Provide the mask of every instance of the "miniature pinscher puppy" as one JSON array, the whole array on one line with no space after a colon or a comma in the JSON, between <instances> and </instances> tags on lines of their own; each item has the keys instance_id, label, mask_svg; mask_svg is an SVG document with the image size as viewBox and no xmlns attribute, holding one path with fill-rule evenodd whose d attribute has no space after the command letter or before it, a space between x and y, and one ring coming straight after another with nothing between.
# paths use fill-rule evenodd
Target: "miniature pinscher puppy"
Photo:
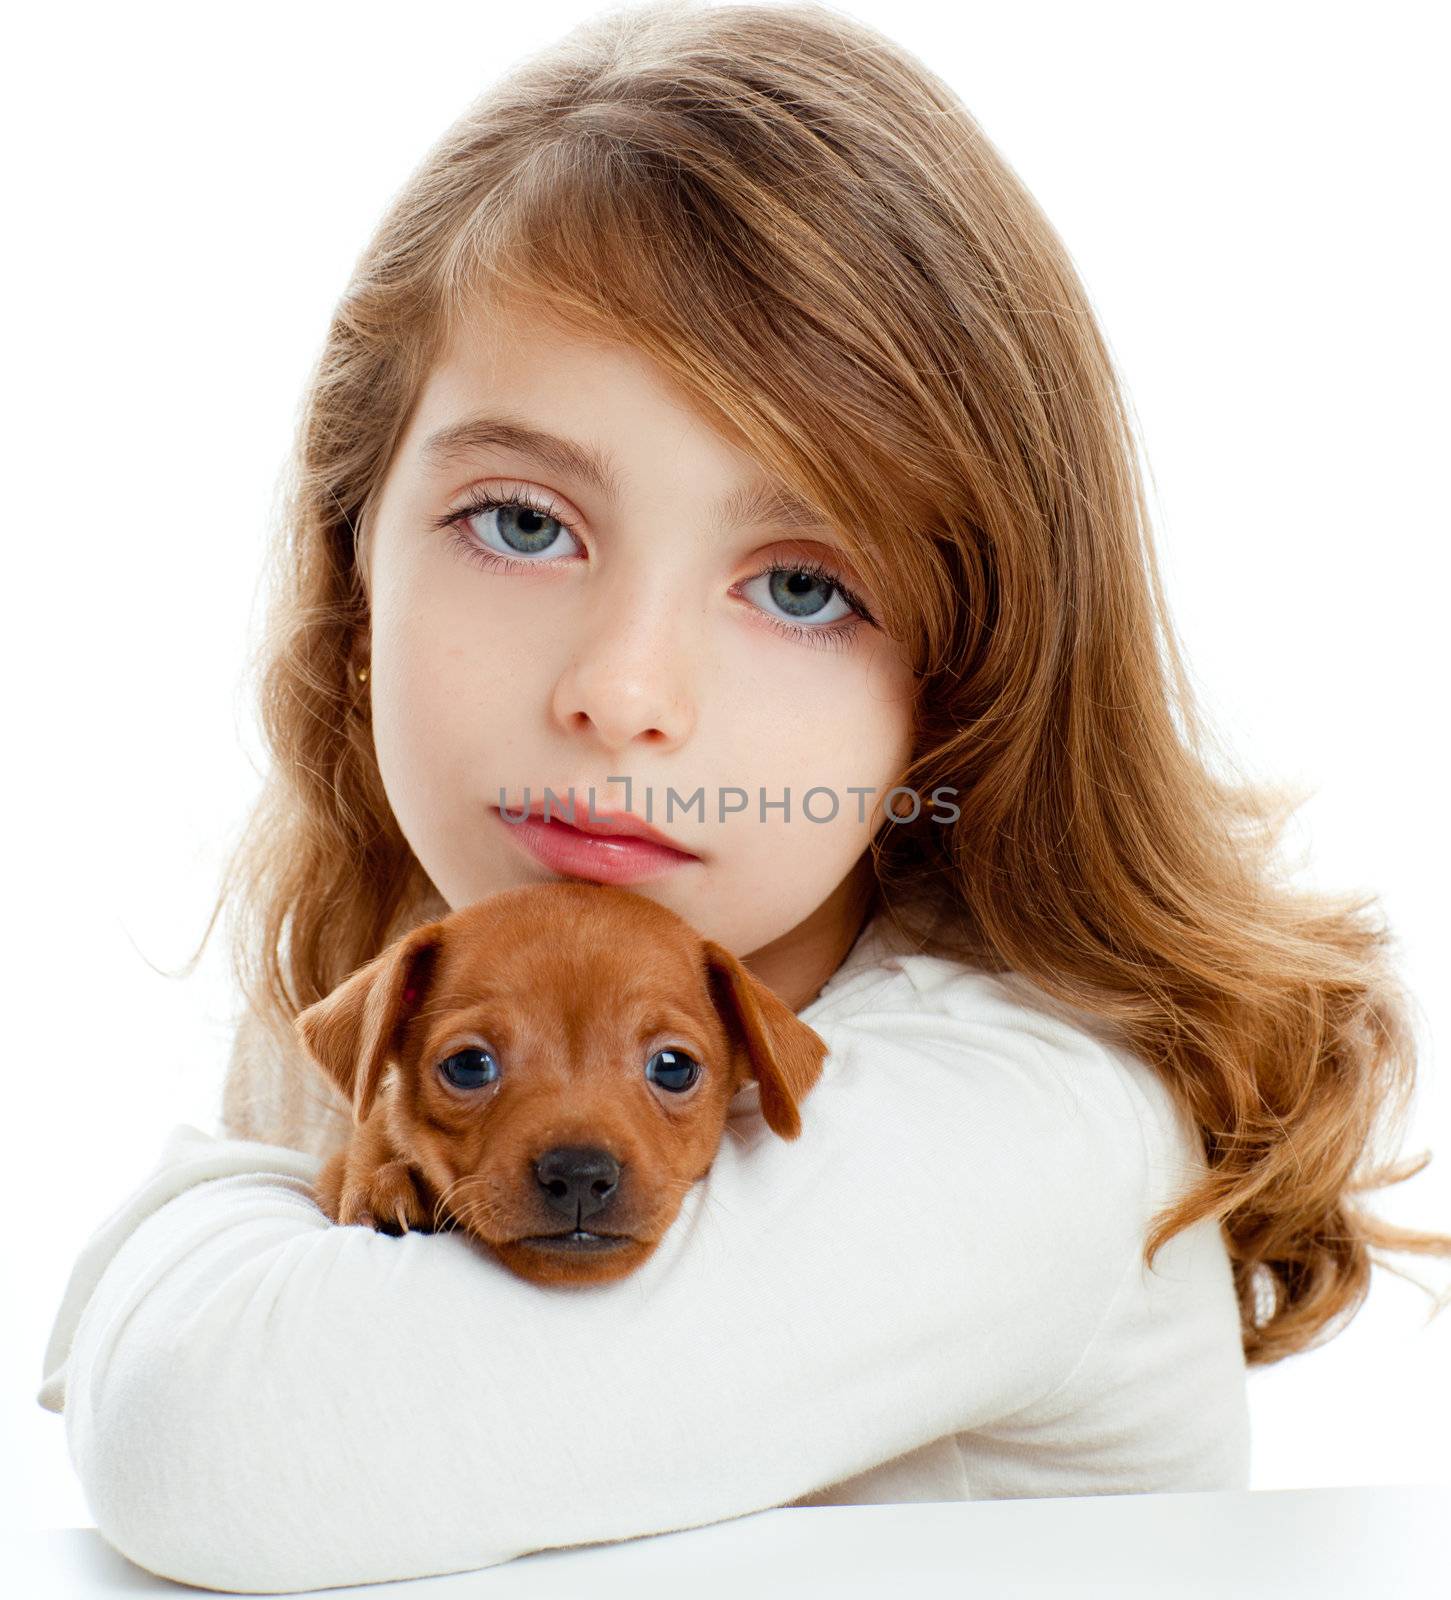
<instances>
[{"instance_id":1,"label":"miniature pinscher puppy","mask_svg":"<svg viewBox=\"0 0 1451 1600\"><path fill-rule=\"evenodd\" d=\"M594 1284L622 1278L646 1261L670 1226L691 1186L709 1170L723 1136L730 1099L746 1081L757 1082L764 1121L784 1140L800 1136L799 1105L819 1079L827 1046L723 946L704 938L676 913L631 890L574 880L504 890L404 935L295 1018L300 1041L353 1103L351 1143L325 1162L314 1187L319 1205L333 1221L395 1233L463 1227L515 1274L540 1284Z\"/></svg>"}]
</instances>

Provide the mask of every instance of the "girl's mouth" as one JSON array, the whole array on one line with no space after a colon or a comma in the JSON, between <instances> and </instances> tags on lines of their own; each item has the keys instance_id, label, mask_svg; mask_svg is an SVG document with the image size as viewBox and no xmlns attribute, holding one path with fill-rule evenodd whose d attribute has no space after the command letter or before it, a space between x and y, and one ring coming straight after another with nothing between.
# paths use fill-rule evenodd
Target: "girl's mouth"
<instances>
[{"instance_id":1,"label":"girl's mouth","mask_svg":"<svg viewBox=\"0 0 1451 1600\"><path fill-rule=\"evenodd\" d=\"M562 875L607 884L627 884L654 878L683 866L699 862L695 856L649 841L625 835L615 836L587 834L558 819L532 816L519 820L506 819L496 806L490 808L517 843L537 860Z\"/></svg>"}]
</instances>

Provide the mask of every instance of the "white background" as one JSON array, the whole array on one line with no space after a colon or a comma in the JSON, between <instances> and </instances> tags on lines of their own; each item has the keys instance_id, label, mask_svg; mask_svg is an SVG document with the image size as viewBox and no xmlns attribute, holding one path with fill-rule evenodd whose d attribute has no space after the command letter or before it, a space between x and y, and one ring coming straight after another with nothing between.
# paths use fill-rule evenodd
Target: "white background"
<instances>
[{"instance_id":1,"label":"white background","mask_svg":"<svg viewBox=\"0 0 1451 1600\"><path fill-rule=\"evenodd\" d=\"M11 20L1 112L8 163L5 612L3 678L14 763L8 849L8 1314L3 1325L5 1515L50 1527L92 1522L65 1452L63 1421L35 1404L45 1341L75 1254L94 1227L149 1170L174 1122L212 1128L232 1004L220 931L193 979L168 979L201 937L222 860L258 782L260 755L240 676L255 624L263 542L298 400L333 305L382 208L434 138L508 64L595 9L581 5L254 3L242 10L153 5L30 7ZM1248 771L1312 785L1290 841L1313 882L1380 893L1422 1012L1422 1082L1404 1150L1438 1152L1426 1173L1378 1197L1381 1214L1407 1224L1451 1230L1451 1162L1445 769L1447 322L1445 44L1440 7L1400 5L924 4L862 0L849 12L889 33L948 79L1045 208L1083 273L1135 405L1150 466L1169 601L1202 694ZM1330 1345L1251 1376L1255 1488L1451 1480L1451 1312L1425 1327L1426 1296L1380 1269L1365 1309ZM1408 1270L1444 1284L1445 1267L1402 1256Z\"/></svg>"}]
</instances>

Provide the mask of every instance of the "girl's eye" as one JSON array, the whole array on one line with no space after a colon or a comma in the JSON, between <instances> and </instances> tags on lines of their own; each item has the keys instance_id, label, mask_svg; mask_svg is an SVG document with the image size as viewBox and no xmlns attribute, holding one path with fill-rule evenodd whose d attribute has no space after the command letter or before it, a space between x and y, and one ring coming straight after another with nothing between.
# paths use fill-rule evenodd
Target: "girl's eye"
<instances>
[{"instance_id":1,"label":"girl's eye","mask_svg":"<svg viewBox=\"0 0 1451 1600\"><path fill-rule=\"evenodd\" d=\"M577 546L579 541L568 523L552 514L551 505L536 500L527 490L520 489L501 496L486 490L475 491L468 505L442 519L439 526L455 528L455 542L487 566L481 552L530 564L550 564L537 559L557 545L561 531ZM479 526L478 538L471 538L467 527L477 519Z\"/></svg>"},{"instance_id":2,"label":"girl's eye","mask_svg":"<svg viewBox=\"0 0 1451 1600\"><path fill-rule=\"evenodd\" d=\"M578 550L580 541L571 524L554 514L551 504L521 486L509 485L505 494L476 489L467 505L436 520L435 527L452 530L451 543L470 560L483 567L502 571L522 565L557 565L557 557L545 558L543 552L555 550L562 532ZM824 648L844 648L863 623L875 626L875 617L832 570L810 558L794 564L773 566L749 579L741 592L762 608L765 619L782 635ZM480 533L471 533L469 525L479 519ZM766 606L780 607L774 615Z\"/></svg>"},{"instance_id":3,"label":"girl's eye","mask_svg":"<svg viewBox=\"0 0 1451 1600\"><path fill-rule=\"evenodd\" d=\"M742 591L750 598L780 606L787 618L812 619L807 626L782 620L763 610L766 621L785 637L804 640L807 644L832 649L844 649L863 625L876 626L875 618L863 602L841 580L835 572L815 560L807 559L788 565L775 565L748 581ZM749 592L755 585L765 585L755 596ZM840 603L840 610L828 610L834 600Z\"/></svg>"},{"instance_id":4,"label":"girl's eye","mask_svg":"<svg viewBox=\"0 0 1451 1600\"><path fill-rule=\"evenodd\" d=\"M797 567L774 567L748 581L742 592L759 603L779 606L786 617L800 621L810 620L813 625L808 631L817 632L831 624L840 622L863 610L850 600L838 580L823 568L808 563Z\"/></svg>"}]
</instances>

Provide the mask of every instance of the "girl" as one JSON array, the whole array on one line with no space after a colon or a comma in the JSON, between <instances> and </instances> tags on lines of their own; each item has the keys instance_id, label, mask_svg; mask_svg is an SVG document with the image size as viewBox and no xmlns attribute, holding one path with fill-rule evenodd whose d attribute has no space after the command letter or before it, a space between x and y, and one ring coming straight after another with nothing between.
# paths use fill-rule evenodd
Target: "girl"
<instances>
[{"instance_id":1,"label":"girl","mask_svg":"<svg viewBox=\"0 0 1451 1600\"><path fill-rule=\"evenodd\" d=\"M609 12L497 84L448 132L398 196L339 303L304 412L261 691L275 767L226 883L245 1009L216 1137L178 1127L152 1175L87 1244L55 1322L40 1402L65 1413L70 1448L101 1532L136 1562L185 1583L261 1592L481 1568L529 1551L698 1526L771 1506L1244 1487L1249 1465L1245 1376L1342 1328L1366 1296L1372 1246L1451 1254L1451 1240L1383 1224L1355 1197L1420 1169L1363 1170L1381 1114L1405 1109L1415 1070L1406 1006L1367 906L1292 890L1273 871L1285 800L1216 777L1164 609L1125 407L1086 297L1051 226L948 88L902 49L823 7L671 4ZM546 790L654 821L678 846L668 870L638 885L744 958L830 1045L796 1144L772 1139L743 1095L719 1155L648 1266L621 1284L553 1294L512 1277L459 1237L329 1226L308 1185L348 1132L348 1111L299 1047L291 1020L402 932L506 886L592 871L562 822L523 837L502 820ZM706 795L704 813L666 814L665 793Z\"/></svg>"}]
</instances>

